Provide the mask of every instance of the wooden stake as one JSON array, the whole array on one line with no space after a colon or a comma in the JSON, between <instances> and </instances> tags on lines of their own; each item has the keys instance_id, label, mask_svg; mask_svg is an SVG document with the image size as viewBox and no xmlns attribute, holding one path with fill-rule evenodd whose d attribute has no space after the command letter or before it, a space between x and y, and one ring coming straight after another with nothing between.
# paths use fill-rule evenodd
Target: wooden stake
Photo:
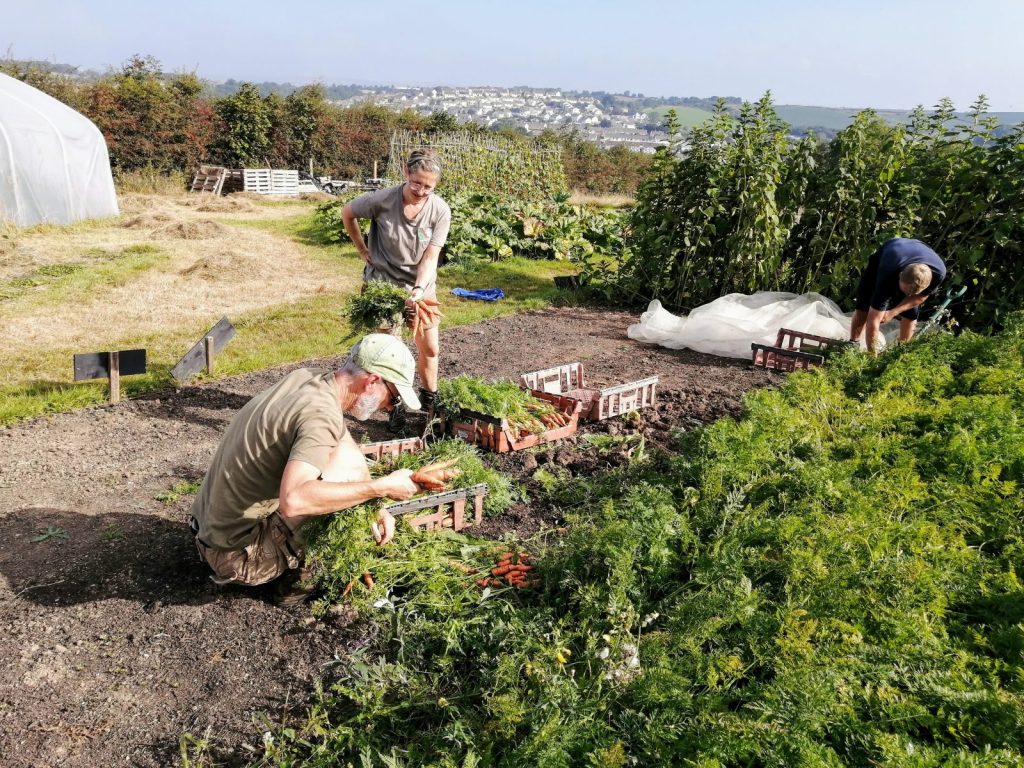
<instances>
[{"instance_id":1,"label":"wooden stake","mask_svg":"<svg viewBox=\"0 0 1024 768\"><path fill-rule=\"evenodd\" d=\"M214 365L214 337L209 335L204 338L204 346L207 373L212 373Z\"/></svg>"},{"instance_id":2,"label":"wooden stake","mask_svg":"<svg viewBox=\"0 0 1024 768\"><path fill-rule=\"evenodd\" d=\"M119 359L119 352L115 351L109 353L109 361L108 365L109 375L109 400L111 404L115 404L119 402L120 398L120 382Z\"/></svg>"}]
</instances>

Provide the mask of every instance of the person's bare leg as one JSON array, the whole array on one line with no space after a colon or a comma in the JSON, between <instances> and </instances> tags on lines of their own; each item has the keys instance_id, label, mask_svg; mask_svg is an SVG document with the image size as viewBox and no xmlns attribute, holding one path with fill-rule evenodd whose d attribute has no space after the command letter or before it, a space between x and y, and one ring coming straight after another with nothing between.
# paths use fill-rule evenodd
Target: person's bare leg
<instances>
[{"instance_id":1,"label":"person's bare leg","mask_svg":"<svg viewBox=\"0 0 1024 768\"><path fill-rule=\"evenodd\" d=\"M899 341L904 342L909 341L913 336L916 329L917 321L913 319L909 319L900 317Z\"/></svg>"},{"instance_id":2,"label":"person's bare leg","mask_svg":"<svg viewBox=\"0 0 1024 768\"><path fill-rule=\"evenodd\" d=\"M365 456L360 450L350 433L347 431L332 452L324 469L321 474L321 479L330 482L356 482L369 481L371 478ZM286 523L296 535L301 537L301 527L306 520L311 518L293 518L287 519Z\"/></svg>"},{"instance_id":3,"label":"person's bare leg","mask_svg":"<svg viewBox=\"0 0 1024 768\"><path fill-rule=\"evenodd\" d=\"M430 392L436 392L438 387L439 353L439 326L433 326L416 339L417 353L417 370L422 386Z\"/></svg>"},{"instance_id":4,"label":"person's bare leg","mask_svg":"<svg viewBox=\"0 0 1024 768\"><path fill-rule=\"evenodd\" d=\"M859 341L864 329L868 315L867 311L855 310L853 314L851 326L850 339L852 341Z\"/></svg>"},{"instance_id":5,"label":"person's bare leg","mask_svg":"<svg viewBox=\"0 0 1024 768\"><path fill-rule=\"evenodd\" d=\"M356 482L367 481L371 479L366 459L352 437L350 432L346 432L332 453L321 475L323 480L331 482Z\"/></svg>"}]
</instances>

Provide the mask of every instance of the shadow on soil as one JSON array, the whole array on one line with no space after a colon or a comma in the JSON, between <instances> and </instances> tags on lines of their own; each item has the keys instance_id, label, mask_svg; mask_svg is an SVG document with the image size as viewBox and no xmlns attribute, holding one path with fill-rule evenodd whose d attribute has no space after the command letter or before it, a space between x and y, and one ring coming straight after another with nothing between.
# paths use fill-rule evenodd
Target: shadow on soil
<instances>
[{"instance_id":1,"label":"shadow on soil","mask_svg":"<svg viewBox=\"0 0 1024 768\"><path fill-rule=\"evenodd\" d=\"M8 543L0 552L0 575L6 578L15 597L48 606L62 606L113 599L137 601L150 611L169 604L204 604L226 595L261 600L270 599L270 587L246 589L231 587L223 590L209 581L209 570L199 559L191 536L185 524L137 513L87 515L65 510L37 508L19 510L0 518L0 539Z\"/></svg>"}]
</instances>

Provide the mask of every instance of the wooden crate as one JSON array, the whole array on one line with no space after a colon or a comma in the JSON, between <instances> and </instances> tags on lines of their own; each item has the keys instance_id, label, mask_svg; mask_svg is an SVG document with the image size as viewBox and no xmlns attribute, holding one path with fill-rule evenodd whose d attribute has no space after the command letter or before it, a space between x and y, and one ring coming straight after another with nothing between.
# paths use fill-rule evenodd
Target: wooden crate
<instances>
[{"instance_id":1,"label":"wooden crate","mask_svg":"<svg viewBox=\"0 0 1024 768\"><path fill-rule=\"evenodd\" d=\"M584 369L581 363L572 363L523 374L520 378L520 386L536 393L558 394L582 401L581 417L590 421L598 421L653 406L659 380L657 376L602 389L587 388Z\"/></svg>"},{"instance_id":2,"label":"wooden crate","mask_svg":"<svg viewBox=\"0 0 1024 768\"><path fill-rule=\"evenodd\" d=\"M360 444L360 449L364 455L373 460L379 460L384 456L408 453L420 453L424 448L423 439L418 437Z\"/></svg>"},{"instance_id":3,"label":"wooden crate","mask_svg":"<svg viewBox=\"0 0 1024 768\"><path fill-rule=\"evenodd\" d=\"M442 423L446 431L458 438L495 453L502 453L518 450L561 439L577 432L578 421L582 406L579 400L558 395L541 392L532 392L534 397L548 402L569 418L568 424L541 432L517 436L505 418L499 418L465 409L454 415L442 413Z\"/></svg>"},{"instance_id":4,"label":"wooden crate","mask_svg":"<svg viewBox=\"0 0 1024 768\"><path fill-rule=\"evenodd\" d=\"M409 521L413 527L426 530L449 529L456 531L481 523L483 518L483 501L489 489L485 482L465 488L446 491L403 502L389 505L383 508L394 516L405 515L413 515Z\"/></svg>"}]
</instances>

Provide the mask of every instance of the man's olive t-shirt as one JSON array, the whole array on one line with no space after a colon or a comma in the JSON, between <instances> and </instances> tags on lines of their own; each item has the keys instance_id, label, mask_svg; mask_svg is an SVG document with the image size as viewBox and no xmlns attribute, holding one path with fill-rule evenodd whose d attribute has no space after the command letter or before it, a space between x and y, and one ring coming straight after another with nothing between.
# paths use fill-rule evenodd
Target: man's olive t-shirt
<instances>
[{"instance_id":1,"label":"man's olive t-shirt","mask_svg":"<svg viewBox=\"0 0 1024 768\"><path fill-rule=\"evenodd\" d=\"M192 508L192 514L199 523L199 538L207 545L216 549L233 550L247 546L256 534L259 521L277 509L280 483L287 462L291 460L305 461L322 472L346 430L333 373L300 368L289 374L274 386L253 398L232 419L217 449Z\"/></svg>"},{"instance_id":2,"label":"man's olive t-shirt","mask_svg":"<svg viewBox=\"0 0 1024 768\"><path fill-rule=\"evenodd\" d=\"M351 212L358 218L368 218L372 220L367 246L369 251L369 262L364 270L364 280L381 279L411 289L417 282L417 268L428 245L443 247L447 239L451 222L451 210L447 203L436 194L429 197L414 221L407 220L403 212L402 184L359 196L351 202ZM433 295L435 285L423 286L427 295Z\"/></svg>"}]
</instances>

